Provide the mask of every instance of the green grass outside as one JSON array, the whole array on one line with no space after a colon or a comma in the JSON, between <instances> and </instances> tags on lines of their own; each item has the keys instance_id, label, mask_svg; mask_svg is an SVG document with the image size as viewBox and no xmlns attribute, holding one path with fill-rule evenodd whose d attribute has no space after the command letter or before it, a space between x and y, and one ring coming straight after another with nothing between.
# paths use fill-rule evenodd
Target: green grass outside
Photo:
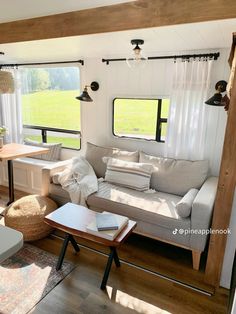
<instances>
[{"instance_id":1,"label":"green grass outside","mask_svg":"<svg viewBox=\"0 0 236 314\"><path fill-rule=\"evenodd\" d=\"M52 91L48 90L46 91L38 92L27 94L22 96L23 116L23 124L28 124L32 125L45 126L75 130L81 130L80 115L80 102L74 98L79 95L80 92L77 90L61 91Z\"/></svg>"},{"instance_id":2,"label":"green grass outside","mask_svg":"<svg viewBox=\"0 0 236 314\"><path fill-rule=\"evenodd\" d=\"M80 102L74 98L79 95L79 90L61 91L52 91L48 90L45 91L28 94L22 96L23 114L23 124L42 126L46 126L65 129L77 130L81 130L80 111ZM146 135L154 139L156 132L157 100L116 99L114 111L114 130L116 135L128 135L139 136ZM48 142L58 142L63 143L63 146L71 148L80 148L79 139L64 137L56 137L48 137ZM162 101L162 118L167 118L169 107L169 100L166 99ZM36 140L41 140L41 137L36 135L26 137ZM163 125L163 136L165 136L167 126Z\"/></svg>"},{"instance_id":3,"label":"green grass outside","mask_svg":"<svg viewBox=\"0 0 236 314\"><path fill-rule=\"evenodd\" d=\"M157 100L151 100L129 99L116 99L114 109L114 133L117 135L127 134L134 135L146 135L155 138L156 130L157 108ZM169 103L169 99L162 99L162 118L168 118ZM165 135L166 131L165 125L163 125L163 135Z\"/></svg>"},{"instance_id":4,"label":"green grass outside","mask_svg":"<svg viewBox=\"0 0 236 314\"><path fill-rule=\"evenodd\" d=\"M77 130L81 130L80 111L80 102L74 98L79 95L80 92L77 90L61 91L50 91L45 91L28 94L22 96L23 116L23 124L33 125L40 126L46 126L65 129ZM48 136L48 143L62 143L64 147L71 148L80 149L80 140L75 138L55 136ZM41 136L34 135L25 137L29 138L33 140L41 141Z\"/></svg>"}]
</instances>

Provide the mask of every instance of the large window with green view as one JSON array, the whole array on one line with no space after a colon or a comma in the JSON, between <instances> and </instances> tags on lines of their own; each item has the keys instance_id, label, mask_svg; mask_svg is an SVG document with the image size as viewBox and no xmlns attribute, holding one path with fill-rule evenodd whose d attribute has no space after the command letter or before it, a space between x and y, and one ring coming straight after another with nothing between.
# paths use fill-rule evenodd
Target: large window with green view
<instances>
[{"instance_id":1,"label":"large window with green view","mask_svg":"<svg viewBox=\"0 0 236 314\"><path fill-rule=\"evenodd\" d=\"M21 74L22 106L22 116L24 128L24 137L29 139L51 143L62 143L63 148L80 149L80 132L81 128L80 113L80 102L74 98L79 95L80 81L80 75L79 68L75 66L61 67L32 67L22 69Z\"/></svg>"},{"instance_id":2,"label":"large window with green view","mask_svg":"<svg viewBox=\"0 0 236 314\"><path fill-rule=\"evenodd\" d=\"M122 137L143 139L150 140L154 140L158 142L164 142L166 137L167 125L168 121L167 121L169 109L170 99L150 99L118 98L113 99L113 133L115 136Z\"/></svg>"}]
</instances>

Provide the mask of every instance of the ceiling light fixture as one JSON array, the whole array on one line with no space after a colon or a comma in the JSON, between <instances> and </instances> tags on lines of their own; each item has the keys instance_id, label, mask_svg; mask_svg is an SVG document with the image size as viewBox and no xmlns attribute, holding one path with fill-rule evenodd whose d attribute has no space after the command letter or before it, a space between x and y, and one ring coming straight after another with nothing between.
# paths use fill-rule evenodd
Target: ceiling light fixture
<instances>
[{"instance_id":1,"label":"ceiling light fixture","mask_svg":"<svg viewBox=\"0 0 236 314\"><path fill-rule=\"evenodd\" d=\"M135 45L132 55L130 57L126 58L126 61L129 67L132 68L143 66L145 65L148 58L146 57L142 54L142 50L139 46L144 44L144 40L140 39L133 39L132 41L131 39L131 44L134 45Z\"/></svg>"},{"instance_id":2,"label":"ceiling light fixture","mask_svg":"<svg viewBox=\"0 0 236 314\"><path fill-rule=\"evenodd\" d=\"M89 85L85 85L85 87L81 95L76 97L77 100L79 100L87 102L92 102L93 100L88 93L88 91L87 91L89 87L90 87L92 91L97 91L99 88L99 84L95 81L94 81Z\"/></svg>"},{"instance_id":3,"label":"ceiling light fixture","mask_svg":"<svg viewBox=\"0 0 236 314\"><path fill-rule=\"evenodd\" d=\"M225 97L222 96L222 92L223 94L226 90L227 84L227 82L223 80L219 81L218 81L215 86L216 93L210 98L205 102L205 104L213 106L226 106L226 101Z\"/></svg>"}]
</instances>

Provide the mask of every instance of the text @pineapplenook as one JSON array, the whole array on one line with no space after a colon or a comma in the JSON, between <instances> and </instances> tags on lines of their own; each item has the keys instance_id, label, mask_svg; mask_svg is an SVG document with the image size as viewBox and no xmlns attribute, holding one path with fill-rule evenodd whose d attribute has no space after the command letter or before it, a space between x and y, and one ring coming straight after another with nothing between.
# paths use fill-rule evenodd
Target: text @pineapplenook
<instances>
[{"instance_id":1,"label":"text @pineapplenook","mask_svg":"<svg viewBox=\"0 0 236 314\"><path fill-rule=\"evenodd\" d=\"M211 229L213 228L207 229L193 229L187 228L189 229L184 229L180 228L180 229L175 228L172 232L174 235L178 234L183 235L187 235L191 234L200 235L217 234L231 234L231 230L229 228L225 229Z\"/></svg>"}]
</instances>

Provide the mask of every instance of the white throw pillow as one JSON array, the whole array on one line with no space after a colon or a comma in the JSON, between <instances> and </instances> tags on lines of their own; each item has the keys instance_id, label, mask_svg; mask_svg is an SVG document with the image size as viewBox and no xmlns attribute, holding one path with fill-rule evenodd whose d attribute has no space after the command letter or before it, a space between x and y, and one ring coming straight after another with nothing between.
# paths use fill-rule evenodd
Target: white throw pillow
<instances>
[{"instance_id":1,"label":"white throw pillow","mask_svg":"<svg viewBox=\"0 0 236 314\"><path fill-rule=\"evenodd\" d=\"M123 186L140 191L144 191L148 190L150 186L150 182L151 174L153 170L153 166L149 164L125 161L109 157L103 157L103 162L107 164L107 167L105 175L105 181L115 184Z\"/></svg>"},{"instance_id":2,"label":"white throw pillow","mask_svg":"<svg viewBox=\"0 0 236 314\"><path fill-rule=\"evenodd\" d=\"M179 216L183 218L187 218L191 213L192 205L195 198L198 192L198 190L196 189L190 189L184 196L176 205L176 209Z\"/></svg>"}]
</instances>

